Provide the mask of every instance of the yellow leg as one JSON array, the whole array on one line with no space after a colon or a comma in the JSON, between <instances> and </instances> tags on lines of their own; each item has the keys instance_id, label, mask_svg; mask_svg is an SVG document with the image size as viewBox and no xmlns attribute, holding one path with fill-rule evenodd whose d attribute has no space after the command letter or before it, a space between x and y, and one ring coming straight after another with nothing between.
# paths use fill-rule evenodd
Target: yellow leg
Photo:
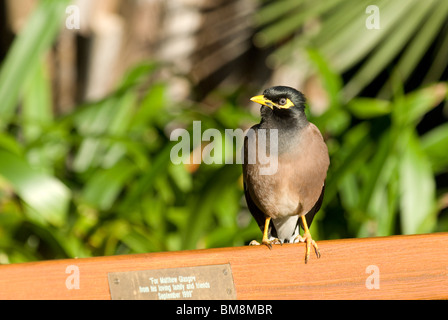
<instances>
[{"instance_id":1,"label":"yellow leg","mask_svg":"<svg viewBox=\"0 0 448 320\"><path fill-rule=\"evenodd\" d=\"M265 219L265 223L263 233L262 244L266 245L269 249L272 249L272 244L278 244L282 245L282 242L278 239L277 238L275 239L269 240L269 227L271 219L271 217L266 217ZM260 245L260 243L258 241L254 240L252 241L251 241L249 245Z\"/></svg>"},{"instance_id":2,"label":"yellow leg","mask_svg":"<svg viewBox=\"0 0 448 320\"><path fill-rule=\"evenodd\" d=\"M269 226L271 219L271 217L266 217L265 222L264 231L263 233L262 244L264 244L270 248L271 250L272 246L268 238L268 232Z\"/></svg>"},{"instance_id":3,"label":"yellow leg","mask_svg":"<svg viewBox=\"0 0 448 320\"><path fill-rule=\"evenodd\" d=\"M306 243L306 250L305 263L307 263L309 259L311 250L311 245L314 247L315 253L317 257L318 258L322 257L321 256L320 252L316 243L312 238L308 228L305 216L301 216L302 222L304 229L304 235L301 241L305 241Z\"/></svg>"}]
</instances>

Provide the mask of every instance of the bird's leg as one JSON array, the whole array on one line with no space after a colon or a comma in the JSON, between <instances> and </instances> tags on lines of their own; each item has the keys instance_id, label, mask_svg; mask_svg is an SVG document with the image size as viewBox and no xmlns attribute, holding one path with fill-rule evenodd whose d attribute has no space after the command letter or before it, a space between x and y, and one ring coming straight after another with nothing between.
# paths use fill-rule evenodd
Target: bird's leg
<instances>
[{"instance_id":1,"label":"bird's leg","mask_svg":"<svg viewBox=\"0 0 448 320\"><path fill-rule=\"evenodd\" d=\"M268 232L269 226L271 219L271 217L266 217L265 222L264 231L263 233L262 244L266 245L269 249L272 249L272 246L270 241L268 237Z\"/></svg>"},{"instance_id":2,"label":"bird's leg","mask_svg":"<svg viewBox=\"0 0 448 320\"><path fill-rule=\"evenodd\" d=\"M312 238L306 222L305 216L301 216L302 222L304 229L304 233L303 237L299 235L295 238L297 239L301 242L306 242L306 250L305 263L307 263L309 259L311 250L311 245L312 245L315 251L317 258L320 258L321 256L320 252L316 243Z\"/></svg>"},{"instance_id":3,"label":"bird's leg","mask_svg":"<svg viewBox=\"0 0 448 320\"><path fill-rule=\"evenodd\" d=\"M263 233L262 244L266 245L269 249L272 249L272 244L282 244L282 242L278 239L274 239L270 240L268 235L269 231L269 227L271 219L271 217L267 217L266 216L264 229ZM252 240L249 245L260 245L260 243L255 240Z\"/></svg>"}]
</instances>

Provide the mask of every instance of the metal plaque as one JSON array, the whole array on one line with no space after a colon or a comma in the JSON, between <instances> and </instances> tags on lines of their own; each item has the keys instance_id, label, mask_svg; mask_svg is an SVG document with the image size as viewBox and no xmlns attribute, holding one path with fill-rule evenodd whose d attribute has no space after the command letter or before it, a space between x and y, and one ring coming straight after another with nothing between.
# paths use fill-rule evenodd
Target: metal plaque
<instances>
[{"instance_id":1,"label":"metal plaque","mask_svg":"<svg viewBox=\"0 0 448 320\"><path fill-rule=\"evenodd\" d=\"M236 293L230 264L225 264L221 265L216 265L192 267L136 271L108 273L109 286L112 300L200 300L204 299L211 300L229 300L236 299Z\"/></svg>"}]
</instances>

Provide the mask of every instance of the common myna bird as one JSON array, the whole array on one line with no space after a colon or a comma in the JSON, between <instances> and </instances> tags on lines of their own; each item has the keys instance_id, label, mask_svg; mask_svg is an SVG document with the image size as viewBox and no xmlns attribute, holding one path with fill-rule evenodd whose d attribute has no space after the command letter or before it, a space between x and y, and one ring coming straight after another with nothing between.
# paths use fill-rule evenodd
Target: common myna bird
<instances>
[{"instance_id":1,"label":"common myna bird","mask_svg":"<svg viewBox=\"0 0 448 320\"><path fill-rule=\"evenodd\" d=\"M323 200L326 176L330 161L327 147L318 128L307 120L305 113L305 98L302 93L292 88L284 86L276 86L264 91L263 95L252 97L251 101L261 104L261 122L251 128L252 138L247 133L244 140L243 161L243 174L245 195L248 207L263 233L262 243L271 248L273 244L306 242L305 264L309 259L312 245L318 258L320 258L320 253L317 245L311 236L309 228L315 215L320 208ZM264 152L271 157L276 155L277 165L275 172L265 174L260 170L265 164L259 159L260 152ZM260 150L259 140L262 133L266 136L266 150ZM251 162L248 151L257 150L256 160ZM299 232L299 225L304 230L303 237ZM277 150L276 154L269 154L270 150ZM272 129L276 129L276 135L272 134ZM254 240L251 244L260 244Z\"/></svg>"}]
</instances>

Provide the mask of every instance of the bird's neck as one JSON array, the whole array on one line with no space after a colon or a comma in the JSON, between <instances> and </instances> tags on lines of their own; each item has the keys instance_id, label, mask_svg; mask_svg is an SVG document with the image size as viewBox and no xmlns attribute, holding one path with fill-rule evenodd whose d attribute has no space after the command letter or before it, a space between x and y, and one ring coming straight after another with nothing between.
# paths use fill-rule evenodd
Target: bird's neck
<instances>
[{"instance_id":1,"label":"bird's neck","mask_svg":"<svg viewBox=\"0 0 448 320\"><path fill-rule=\"evenodd\" d=\"M285 110L278 110L274 111L268 108L268 110L262 110L262 119L260 124L260 128L271 129L279 129L279 131L286 134L291 131L296 132L307 127L309 123L303 110L297 110L292 113Z\"/></svg>"}]
</instances>

